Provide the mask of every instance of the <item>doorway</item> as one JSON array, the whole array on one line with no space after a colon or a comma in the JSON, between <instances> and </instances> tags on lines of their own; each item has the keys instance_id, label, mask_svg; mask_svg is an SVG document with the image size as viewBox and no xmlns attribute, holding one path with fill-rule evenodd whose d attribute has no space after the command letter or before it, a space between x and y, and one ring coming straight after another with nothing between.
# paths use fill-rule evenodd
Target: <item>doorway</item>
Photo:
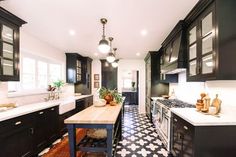
<instances>
[{"instance_id":1,"label":"doorway","mask_svg":"<svg viewBox=\"0 0 236 157\"><path fill-rule=\"evenodd\" d=\"M125 96L126 98L124 104L127 105L139 105L139 71L135 70L126 70L122 72L122 96Z\"/></svg>"}]
</instances>

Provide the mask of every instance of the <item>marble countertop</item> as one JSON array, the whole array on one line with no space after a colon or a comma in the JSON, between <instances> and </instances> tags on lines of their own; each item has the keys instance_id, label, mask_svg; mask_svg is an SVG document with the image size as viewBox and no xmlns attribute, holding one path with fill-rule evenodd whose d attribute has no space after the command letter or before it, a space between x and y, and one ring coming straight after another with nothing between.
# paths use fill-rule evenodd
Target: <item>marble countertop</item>
<instances>
[{"instance_id":1,"label":"marble countertop","mask_svg":"<svg viewBox=\"0 0 236 157\"><path fill-rule=\"evenodd\" d=\"M171 108L171 112L177 115L193 125L194 126L223 126L236 125L236 116L235 114L225 113L220 113L219 116L208 115L198 112L197 112L195 108Z\"/></svg>"},{"instance_id":2,"label":"marble countertop","mask_svg":"<svg viewBox=\"0 0 236 157\"><path fill-rule=\"evenodd\" d=\"M117 118L119 114L122 107L122 106L123 105L119 104L115 106L113 106L107 105L103 107L95 107L94 105L89 107L74 115L68 118L64 121L67 124L115 124Z\"/></svg>"},{"instance_id":3,"label":"marble countertop","mask_svg":"<svg viewBox=\"0 0 236 157\"><path fill-rule=\"evenodd\" d=\"M82 99L93 95L81 95L79 96L70 96L65 98L57 99L59 100L54 100L46 102L35 103L26 105L24 105L11 109L1 112L0 113L0 122L6 120L10 119L24 115L35 112L48 108L60 105L60 104L69 100L75 100Z\"/></svg>"}]
</instances>

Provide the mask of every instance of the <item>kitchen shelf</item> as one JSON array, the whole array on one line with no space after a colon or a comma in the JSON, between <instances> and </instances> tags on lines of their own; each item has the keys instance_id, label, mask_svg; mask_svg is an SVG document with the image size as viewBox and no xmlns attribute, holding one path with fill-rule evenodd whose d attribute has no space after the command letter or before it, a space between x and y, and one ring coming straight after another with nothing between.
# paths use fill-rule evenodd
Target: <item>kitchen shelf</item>
<instances>
[{"instance_id":1,"label":"kitchen shelf","mask_svg":"<svg viewBox=\"0 0 236 157\"><path fill-rule=\"evenodd\" d=\"M85 136L77 146L77 149L84 152L105 152L107 149L106 137L105 139L94 139L87 136Z\"/></svg>"}]
</instances>

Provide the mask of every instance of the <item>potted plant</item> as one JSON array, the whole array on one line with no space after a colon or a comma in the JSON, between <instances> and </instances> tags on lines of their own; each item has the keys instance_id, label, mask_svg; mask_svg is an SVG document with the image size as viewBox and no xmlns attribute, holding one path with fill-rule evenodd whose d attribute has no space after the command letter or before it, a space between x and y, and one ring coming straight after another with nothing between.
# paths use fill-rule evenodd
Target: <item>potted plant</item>
<instances>
[{"instance_id":1,"label":"potted plant","mask_svg":"<svg viewBox=\"0 0 236 157\"><path fill-rule=\"evenodd\" d=\"M59 92L61 89L61 87L63 87L65 83L63 82L65 81L59 80L54 82L53 81L53 86L56 87Z\"/></svg>"},{"instance_id":2,"label":"potted plant","mask_svg":"<svg viewBox=\"0 0 236 157\"><path fill-rule=\"evenodd\" d=\"M123 101L122 96L117 90L110 90L104 87L101 87L99 91L99 98L104 99L107 101L107 104L112 104L110 103L114 104L114 103L118 104L122 102Z\"/></svg>"}]
</instances>

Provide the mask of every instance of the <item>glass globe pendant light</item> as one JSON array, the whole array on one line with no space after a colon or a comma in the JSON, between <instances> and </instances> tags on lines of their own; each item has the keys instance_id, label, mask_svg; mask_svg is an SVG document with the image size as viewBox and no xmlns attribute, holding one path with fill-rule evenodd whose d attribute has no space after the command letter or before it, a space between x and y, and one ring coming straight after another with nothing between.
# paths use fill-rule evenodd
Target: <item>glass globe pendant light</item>
<instances>
[{"instance_id":1,"label":"glass globe pendant light","mask_svg":"<svg viewBox=\"0 0 236 157\"><path fill-rule=\"evenodd\" d=\"M113 68L117 68L118 66L118 59L116 60L112 63L111 63Z\"/></svg>"},{"instance_id":2,"label":"glass globe pendant light","mask_svg":"<svg viewBox=\"0 0 236 157\"><path fill-rule=\"evenodd\" d=\"M115 59L117 60L113 60L115 61L111 63L113 68L117 68L118 67L118 63L119 59ZM114 54L115 57L116 53L117 48L113 48Z\"/></svg>"},{"instance_id":3,"label":"glass globe pendant light","mask_svg":"<svg viewBox=\"0 0 236 157\"><path fill-rule=\"evenodd\" d=\"M105 24L107 23L107 19L104 18L100 19L100 20L103 26L103 33L102 38L99 42L98 50L102 53L108 53L110 49L109 43L108 42L105 38Z\"/></svg>"},{"instance_id":4,"label":"glass globe pendant light","mask_svg":"<svg viewBox=\"0 0 236 157\"><path fill-rule=\"evenodd\" d=\"M111 63L115 61L115 55L112 51L112 44L113 38L111 37L109 37L110 45L110 52L109 52L107 57L106 58L107 62Z\"/></svg>"}]
</instances>

